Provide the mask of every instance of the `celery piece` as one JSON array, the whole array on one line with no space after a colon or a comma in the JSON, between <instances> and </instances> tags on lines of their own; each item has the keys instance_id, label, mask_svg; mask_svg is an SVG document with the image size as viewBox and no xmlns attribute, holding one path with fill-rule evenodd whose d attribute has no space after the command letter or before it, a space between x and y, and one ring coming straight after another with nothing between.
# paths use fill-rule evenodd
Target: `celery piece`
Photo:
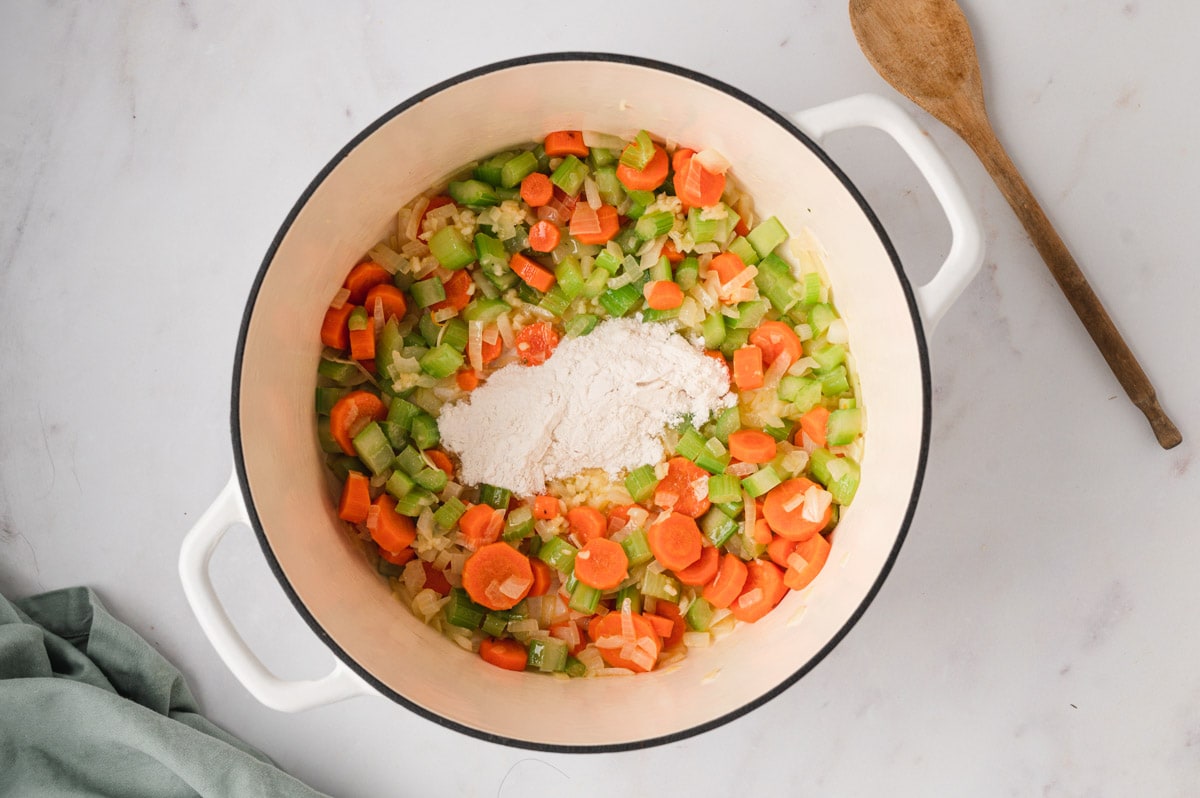
<instances>
[{"instance_id":1,"label":"celery piece","mask_svg":"<svg viewBox=\"0 0 1200 798\"><path fill-rule=\"evenodd\" d=\"M804 413L822 401L823 394L821 381L817 379L801 378L805 381L792 401L795 412Z\"/></svg>"},{"instance_id":2,"label":"celery piece","mask_svg":"<svg viewBox=\"0 0 1200 798\"><path fill-rule=\"evenodd\" d=\"M441 344L450 346L461 353L465 351L469 338L467 322L457 316L446 322L440 336Z\"/></svg>"},{"instance_id":3,"label":"celery piece","mask_svg":"<svg viewBox=\"0 0 1200 798\"><path fill-rule=\"evenodd\" d=\"M714 503L722 503L736 501L741 498L741 483L739 478L733 475L723 474L708 477L708 499Z\"/></svg>"},{"instance_id":4,"label":"celery piece","mask_svg":"<svg viewBox=\"0 0 1200 798\"><path fill-rule=\"evenodd\" d=\"M517 294L522 301L532 305L536 305L540 303L544 294L526 283L521 279L516 285Z\"/></svg>"},{"instance_id":5,"label":"celery piece","mask_svg":"<svg viewBox=\"0 0 1200 798\"><path fill-rule=\"evenodd\" d=\"M857 407L857 404L855 399L851 397L843 397L838 399L838 409L853 409Z\"/></svg>"},{"instance_id":6,"label":"celery piece","mask_svg":"<svg viewBox=\"0 0 1200 798\"><path fill-rule=\"evenodd\" d=\"M835 396L849 390L849 385L847 372L845 366L839 366L834 369L817 375L820 381L822 393L827 396Z\"/></svg>"},{"instance_id":7,"label":"celery piece","mask_svg":"<svg viewBox=\"0 0 1200 798\"><path fill-rule=\"evenodd\" d=\"M408 474L401 470L394 470L385 485L385 490L395 498L399 499L404 497L412 490L415 485L414 481Z\"/></svg>"},{"instance_id":8,"label":"celery piece","mask_svg":"<svg viewBox=\"0 0 1200 798\"><path fill-rule=\"evenodd\" d=\"M519 541L529 536L534 530L534 521L531 508L527 505L522 504L509 512L506 518L502 534L503 539L507 541Z\"/></svg>"},{"instance_id":9,"label":"celery piece","mask_svg":"<svg viewBox=\"0 0 1200 798\"><path fill-rule=\"evenodd\" d=\"M587 166L574 155L567 155L551 175L551 182L569 196L577 196L588 173Z\"/></svg>"},{"instance_id":10,"label":"celery piece","mask_svg":"<svg viewBox=\"0 0 1200 798\"><path fill-rule=\"evenodd\" d=\"M412 477L428 465L417 449L409 445L397 455L394 461L394 467L402 471L409 476Z\"/></svg>"},{"instance_id":11,"label":"celery piece","mask_svg":"<svg viewBox=\"0 0 1200 798\"><path fill-rule=\"evenodd\" d=\"M552 538L543 543L537 555L543 562L564 573L569 573L573 572L574 559L579 550L562 538Z\"/></svg>"},{"instance_id":12,"label":"celery piece","mask_svg":"<svg viewBox=\"0 0 1200 798\"><path fill-rule=\"evenodd\" d=\"M511 310L511 306L502 300L489 298L480 296L471 301L461 312L461 319L467 322L478 321L487 324L495 321L498 317Z\"/></svg>"},{"instance_id":13,"label":"celery piece","mask_svg":"<svg viewBox=\"0 0 1200 798\"><path fill-rule=\"evenodd\" d=\"M411 294L414 301L419 308L426 308L444 300L446 296L444 286L441 280L435 277L430 278L414 283L411 289Z\"/></svg>"},{"instance_id":14,"label":"celery piece","mask_svg":"<svg viewBox=\"0 0 1200 798\"><path fill-rule=\"evenodd\" d=\"M397 578L401 576L403 572L403 566L398 566L380 557L376 562L376 569L379 574L388 578Z\"/></svg>"},{"instance_id":15,"label":"celery piece","mask_svg":"<svg viewBox=\"0 0 1200 798\"><path fill-rule=\"evenodd\" d=\"M427 490L434 493L439 493L444 489L448 481L448 477L446 473L439 468L426 467L417 473L413 478L418 485Z\"/></svg>"},{"instance_id":16,"label":"celery piece","mask_svg":"<svg viewBox=\"0 0 1200 798\"><path fill-rule=\"evenodd\" d=\"M545 172L549 170L549 163L550 157L545 153L544 144L539 142L532 151L538 162L538 170Z\"/></svg>"},{"instance_id":17,"label":"celery piece","mask_svg":"<svg viewBox=\"0 0 1200 798\"><path fill-rule=\"evenodd\" d=\"M407 443L407 430L399 424L385 420L378 422L388 441L394 450L402 449Z\"/></svg>"},{"instance_id":18,"label":"celery piece","mask_svg":"<svg viewBox=\"0 0 1200 798\"><path fill-rule=\"evenodd\" d=\"M703 469L714 475L723 474L730 461L731 457L728 453L719 456L715 455L706 448L695 457L695 463Z\"/></svg>"},{"instance_id":19,"label":"celery piece","mask_svg":"<svg viewBox=\"0 0 1200 798\"><path fill-rule=\"evenodd\" d=\"M571 300L565 293L560 285L556 284L548 291L543 296L538 306L548 311L557 317L561 317L570 305Z\"/></svg>"},{"instance_id":20,"label":"celery piece","mask_svg":"<svg viewBox=\"0 0 1200 798\"><path fill-rule=\"evenodd\" d=\"M601 199L605 204L616 206L620 204L626 196L624 188L617 177L615 170L612 166L598 166L593 173L593 177L596 182ZM592 153L598 152L594 147Z\"/></svg>"},{"instance_id":21,"label":"celery piece","mask_svg":"<svg viewBox=\"0 0 1200 798\"><path fill-rule=\"evenodd\" d=\"M735 432L741 428L740 412L738 406L735 405L721 412L716 421L713 434L723 444L728 444L728 438L731 433Z\"/></svg>"},{"instance_id":22,"label":"celery piece","mask_svg":"<svg viewBox=\"0 0 1200 798\"><path fill-rule=\"evenodd\" d=\"M471 179L463 181L455 181L448 184L447 192L457 204L477 208L500 204L500 199L492 186L480 180Z\"/></svg>"},{"instance_id":23,"label":"celery piece","mask_svg":"<svg viewBox=\"0 0 1200 798\"><path fill-rule=\"evenodd\" d=\"M501 168L500 185L506 188L513 188L519 185L526 176L537 170L538 164L537 157L530 151L526 151L508 160Z\"/></svg>"},{"instance_id":24,"label":"celery piece","mask_svg":"<svg viewBox=\"0 0 1200 798\"><path fill-rule=\"evenodd\" d=\"M561 260L555 268L556 284L568 301L574 300L584 289L585 283L578 260L572 256L567 256Z\"/></svg>"},{"instance_id":25,"label":"celery piece","mask_svg":"<svg viewBox=\"0 0 1200 798\"><path fill-rule=\"evenodd\" d=\"M422 412L413 419L410 429L410 435L415 445L422 450L430 448L440 442L440 433L435 419L430 414Z\"/></svg>"},{"instance_id":26,"label":"celery piece","mask_svg":"<svg viewBox=\"0 0 1200 798\"><path fill-rule=\"evenodd\" d=\"M811 356L817 363L817 370L824 372L830 371L843 363L845 359L845 348L838 344L830 344L812 352Z\"/></svg>"},{"instance_id":27,"label":"celery piece","mask_svg":"<svg viewBox=\"0 0 1200 798\"><path fill-rule=\"evenodd\" d=\"M557 672L565 669L568 655L568 650L565 641L552 637L538 637L530 639L528 647L527 667L546 673Z\"/></svg>"},{"instance_id":28,"label":"celery piece","mask_svg":"<svg viewBox=\"0 0 1200 798\"><path fill-rule=\"evenodd\" d=\"M752 229L746 237L760 257L765 257L776 249L789 235L787 231L775 216L771 216Z\"/></svg>"},{"instance_id":29,"label":"celery piece","mask_svg":"<svg viewBox=\"0 0 1200 798\"><path fill-rule=\"evenodd\" d=\"M421 488L415 487L404 496L398 498L394 509L400 514L412 517L417 517L428 507L436 504L436 499L433 495Z\"/></svg>"},{"instance_id":30,"label":"celery piece","mask_svg":"<svg viewBox=\"0 0 1200 798\"><path fill-rule=\"evenodd\" d=\"M346 388L317 386L315 394L315 408L318 415L327 416L335 403L350 391Z\"/></svg>"},{"instance_id":31,"label":"celery piece","mask_svg":"<svg viewBox=\"0 0 1200 798\"><path fill-rule=\"evenodd\" d=\"M847 456L839 458L826 449L815 449L810 455L810 470L814 477L830 491L835 501L842 505L850 505L858 487L860 478L860 465L852 458Z\"/></svg>"},{"instance_id":32,"label":"celery piece","mask_svg":"<svg viewBox=\"0 0 1200 798\"><path fill-rule=\"evenodd\" d=\"M701 210L694 207L689 210L687 218L688 230L696 243L701 243L713 241L719 232L719 220L712 219L708 220L701 219Z\"/></svg>"},{"instance_id":33,"label":"celery piece","mask_svg":"<svg viewBox=\"0 0 1200 798\"><path fill-rule=\"evenodd\" d=\"M705 598L698 597L689 604L685 617L688 627L694 631L708 631L714 611L713 607Z\"/></svg>"},{"instance_id":34,"label":"celery piece","mask_svg":"<svg viewBox=\"0 0 1200 798\"><path fill-rule=\"evenodd\" d=\"M487 183L494 187L501 185L501 178L503 166L517 155L514 151L506 151L494 155L480 163L473 171L474 178ZM536 157L534 161L536 166Z\"/></svg>"},{"instance_id":35,"label":"celery piece","mask_svg":"<svg viewBox=\"0 0 1200 798\"><path fill-rule=\"evenodd\" d=\"M614 600L614 611L621 612L626 601L630 601L630 612L636 614L642 612L642 594L638 588L638 584L635 583L619 589Z\"/></svg>"},{"instance_id":36,"label":"celery piece","mask_svg":"<svg viewBox=\"0 0 1200 798\"><path fill-rule=\"evenodd\" d=\"M602 268L594 268L591 274L586 280L582 295L590 299L598 297L607 290L607 281L609 278L609 273Z\"/></svg>"},{"instance_id":37,"label":"celery piece","mask_svg":"<svg viewBox=\"0 0 1200 798\"><path fill-rule=\"evenodd\" d=\"M340 362L322 356L317 369L318 376L331 380L340 386L351 387L365 381L366 377L360 369L353 363Z\"/></svg>"},{"instance_id":38,"label":"celery piece","mask_svg":"<svg viewBox=\"0 0 1200 798\"><path fill-rule=\"evenodd\" d=\"M405 292L408 292L413 282L413 279L411 275L405 272L401 272L397 271L392 277L392 284L396 287Z\"/></svg>"},{"instance_id":39,"label":"celery piece","mask_svg":"<svg viewBox=\"0 0 1200 798\"><path fill-rule=\"evenodd\" d=\"M651 267L649 271L649 281L672 281L674 279L670 262L665 256L660 256L656 262Z\"/></svg>"},{"instance_id":40,"label":"celery piece","mask_svg":"<svg viewBox=\"0 0 1200 798\"><path fill-rule=\"evenodd\" d=\"M643 574L639 589L643 595L652 596L657 599L673 602L678 602L681 596L679 581L665 572L657 572L647 569Z\"/></svg>"},{"instance_id":41,"label":"celery piece","mask_svg":"<svg viewBox=\"0 0 1200 798\"><path fill-rule=\"evenodd\" d=\"M706 349L716 349L721 347L726 337L726 327L723 315L718 312L710 312L706 317L702 324L701 328L704 339Z\"/></svg>"},{"instance_id":42,"label":"celery piece","mask_svg":"<svg viewBox=\"0 0 1200 798\"><path fill-rule=\"evenodd\" d=\"M579 581L571 590L568 605L570 609L589 614L594 613L599 603L602 591Z\"/></svg>"},{"instance_id":43,"label":"celery piece","mask_svg":"<svg viewBox=\"0 0 1200 798\"><path fill-rule=\"evenodd\" d=\"M474 247L468 243L457 228L448 226L436 232L430 239L428 243L431 252L441 265L448 269L461 269L475 261L475 254Z\"/></svg>"},{"instance_id":44,"label":"celery piece","mask_svg":"<svg viewBox=\"0 0 1200 798\"><path fill-rule=\"evenodd\" d=\"M565 323L565 332L570 337L580 337L589 333L593 330L598 321L598 317L593 314L583 314L573 317Z\"/></svg>"},{"instance_id":45,"label":"celery piece","mask_svg":"<svg viewBox=\"0 0 1200 798\"><path fill-rule=\"evenodd\" d=\"M655 147L647 131L641 129L632 142L624 148L619 158L621 164L639 171L645 169L655 154Z\"/></svg>"},{"instance_id":46,"label":"celery piece","mask_svg":"<svg viewBox=\"0 0 1200 798\"><path fill-rule=\"evenodd\" d=\"M739 314L734 325L735 329L753 330L761 324L770 308L768 301L760 299L742 302L737 305Z\"/></svg>"},{"instance_id":47,"label":"celery piece","mask_svg":"<svg viewBox=\"0 0 1200 798\"><path fill-rule=\"evenodd\" d=\"M641 239L637 236L635 227L631 225L619 232L614 240L626 256L635 254L643 243Z\"/></svg>"},{"instance_id":48,"label":"celery piece","mask_svg":"<svg viewBox=\"0 0 1200 798\"><path fill-rule=\"evenodd\" d=\"M689 256L684 259L675 269L674 279L686 293L690 290L698 283L698 260L693 256Z\"/></svg>"},{"instance_id":49,"label":"celery piece","mask_svg":"<svg viewBox=\"0 0 1200 798\"><path fill-rule=\"evenodd\" d=\"M785 374L780 380L777 390L777 396L781 401L788 402L792 402L799 394L808 378Z\"/></svg>"},{"instance_id":50,"label":"celery piece","mask_svg":"<svg viewBox=\"0 0 1200 798\"><path fill-rule=\"evenodd\" d=\"M352 442L360 460L376 475L383 473L390 466L395 455L383 431L377 422L372 421L354 437Z\"/></svg>"},{"instance_id":51,"label":"celery piece","mask_svg":"<svg viewBox=\"0 0 1200 798\"><path fill-rule=\"evenodd\" d=\"M659 211L643 215L636 221L635 230L639 238L646 242L670 231L675 221L675 215L669 211Z\"/></svg>"},{"instance_id":52,"label":"celery piece","mask_svg":"<svg viewBox=\"0 0 1200 798\"><path fill-rule=\"evenodd\" d=\"M591 147L589 150L589 163L596 168L605 167L616 169L613 165L617 163L619 155L617 151L608 148L598 147Z\"/></svg>"},{"instance_id":53,"label":"celery piece","mask_svg":"<svg viewBox=\"0 0 1200 798\"><path fill-rule=\"evenodd\" d=\"M353 471L366 475L370 471L355 457L341 454L339 455L334 455L327 459L327 465L338 480L344 482L349 472Z\"/></svg>"},{"instance_id":54,"label":"celery piece","mask_svg":"<svg viewBox=\"0 0 1200 798\"><path fill-rule=\"evenodd\" d=\"M446 605L444 611L445 620L453 625L469 629L478 629L484 619L487 610L471 600L465 590L460 587L453 587L450 592L449 601Z\"/></svg>"},{"instance_id":55,"label":"celery piece","mask_svg":"<svg viewBox=\"0 0 1200 798\"><path fill-rule=\"evenodd\" d=\"M642 503L651 497L659 481L656 477L654 467L650 465L643 465L629 472L625 479L624 483L634 502Z\"/></svg>"},{"instance_id":56,"label":"celery piece","mask_svg":"<svg viewBox=\"0 0 1200 798\"><path fill-rule=\"evenodd\" d=\"M498 289L502 292L506 291L514 287L521 282L519 277L509 269L494 275L485 269L484 276Z\"/></svg>"},{"instance_id":57,"label":"celery piece","mask_svg":"<svg viewBox=\"0 0 1200 798\"><path fill-rule=\"evenodd\" d=\"M747 494L753 498L760 497L782 482L780 476L770 464L765 464L756 472L744 478L741 483Z\"/></svg>"},{"instance_id":58,"label":"celery piece","mask_svg":"<svg viewBox=\"0 0 1200 798\"><path fill-rule=\"evenodd\" d=\"M432 320L432 313L424 313L419 317L417 329L424 340L428 347L436 346L439 342L442 326Z\"/></svg>"},{"instance_id":59,"label":"celery piece","mask_svg":"<svg viewBox=\"0 0 1200 798\"><path fill-rule=\"evenodd\" d=\"M694 461L703 454L707 452L705 448L706 440L694 429L690 427L683 431L675 447L675 453L690 460Z\"/></svg>"},{"instance_id":60,"label":"celery piece","mask_svg":"<svg viewBox=\"0 0 1200 798\"><path fill-rule=\"evenodd\" d=\"M809 311L808 318L808 322L816 336L824 335L832 321L838 318L837 314L829 304L825 303L820 303L813 306Z\"/></svg>"},{"instance_id":61,"label":"celery piece","mask_svg":"<svg viewBox=\"0 0 1200 798\"><path fill-rule=\"evenodd\" d=\"M728 358L732 358L734 352L747 344L749 335L752 330L744 328L731 329L727 326L725 338L720 347L720 351Z\"/></svg>"},{"instance_id":62,"label":"celery piece","mask_svg":"<svg viewBox=\"0 0 1200 798\"><path fill-rule=\"evenodd\" d=\"M627 218L638 220L645 213L645 209L655 201L655 196L653 192L640 190L631 190L626 193L631 203L629 208L626 213Z\"/></svg>"},{"instance_id":63,"label":"celery piece","mask_svg":"<svg viewBox=\"0 0 1200 798\"><path fill-rule=\"evenodd\" d=\"M676 319L679 317L679 308L663 310L658 310L651 308L645 308L642 312L643 321L650 322L658 322Z\"/></svg>"},{"instance_id":64,"label":"celery piece","mask_svg":"<svg viewBox=\"0 0 1200 798\"><path fill-rule=\"evenodd\" d=\"M745 237L739 236L734 239L726 249L736 255L747 265L755 265L760 261L760 257L753 247Z\"/></svg>"},{"instance_id":65,"label":"celery piece","mask_svg":"<svg viewBox=\"0 0 1200 798\"><path fill-rule=\"evenodd\" d=\"M492 236L482 233L476 233L474 240L476 258L485 272L491 275L499 275L508 269L508 254L502 242Z\"/></svg>"},{"instance_id":66,"label":"celery piece","mask_svg":"<svg viewBox=\"0 0 1200 798\"><path fill-rule=\"evenodd\" d=\"M500 509L507 510L512 495L510 490L484 483L479 485L479 503L486 504L496 509Z\"/></svg>"},{"instance_id":67,"label":"celery piece","mask_svg":"<svg viewBox=\"0 0 1200 798\"><path fill-rule=\"evenodd\" d=\"M367 329L370 322L368 315L365 308L361 306L356 306L351 311L347 320L347 326L350 331L361 331Z\"/></svg>"},{"instance_id":68,"label":"celery piece","mask_svg":"<svg viewBox=\"0 0 1200 798\"><path fill-rule=\"evenodd\" d=\"M448 531L454 527L454 526L466 511L466 506L462 501L455 497L449 497L438 510L434 512L434 519L435 523L440 529Z\"/></svg>"},{"instance_id":69,"label":"celery piece","mask_svg":"<svg viewBox=\"0 0 1200 798\"><path fill-rule=\"evenodd\" d=\"M621 541L621 545L625 552L631 568L643 564L654 558L649 546L647 536L643 530L635 528Z\"/></svg>"},{"instance_id":70,"label":"celery piece","mask_svg":"<svg viewBox=\"0 0 1200 798\"><path fill-rule=\"evenodd\" d=\"M399 330L399 321L394 317L388 317L378 334L375 359L377 363L388 364L393 363L393 353L400 353L404 347L403 336Z\"/></svg>"},{"instance_id":71,"label":"celery piece","mask_svg":"<svg viewBox=\"0 0 1200 798\"><path fill-rule=\"evenodd\" d=\"M527 225L521 224L514 226L514 231L512 236L503 240L505 250L510 254L527 250L529 247L528 233L529 229Z\"/></svg>"},{"instance_id":72,"label":"celery piece","mask_svg":"<svg viewBox=\"0 0 1200 798\"><path fill-rule=\"evenodd\" d=\"M619 317L627 315L642 298L641 290L634 284L628 284L620 288L607 290L599 296L598 301L609 313L613 317Z\"/></svg>"},{"instance_id":73,"label":"celery piece","mask_svg":"<svg viewBox=\"0 0 1200 798\"><path fill-rule=\"evenodd\" d=\"M713 505L722 513L731 519L736 519L743 511L743 501L735 501L733 502L721 503Z\"/></svg>"},{"instance_id":74,"label":"celery piece","mask_svg":"<svg viewBox=\"0 0 1200 798\"><path fill-rule=\"evenodd\" d=\"M319 416L317 423L317 432L319 444L322 451L327 453L334 454L342 451L340 444L333 438L330 425L330 419L325 416Z\"/></svg>"},{"instance_id":75,"label":"celery piece","mask_svg":"<svg viewBox=\"0 0 1200 798\"><path fill-rule=\"evenodd\" d=\"M780 257L772 253L763 258L757 266L757 272L754 281L761 295L767 298L775 309L781 313L789 311L797 302L792 292L797 283L792 274L790 265Z\"/></svg>"},{"instance_id":76,"label":"celery piece","mask_svg":"<svg viewBox=\"0 0 1200 798\"><path fill-rule=\"evenodd\" d=\"M826 424L826 434L827 444L831 446L837 446L849 444L862 432L862 409L839 409L831 411Z\"/></svg>"},{"instance_id":77,"label":"celery piece","mask_svg":"<svg viewBox=\"0 0 1200 798\"><path fill-rule=\"evenodd\" d=\"M777 441L782 442L789 438L794 427L794 422L790 420L785 419L783 424L777 427L773 426L764 426L763 431L772 436Z\"/></svg>"},{"instance_id":78,"label":"celery piece","mask_svg":"<svg viewBox=\"0 0 1200 798\"><path fill-rule=\"evenodd\" d=\"M499 637L503 635L506 629L509 620L506 614L502 612L494 611L488 613L484 618L481 628L484 633L492 637Z\"/></svg>"},{"instance_id":79,"label":"celery piece","mask_svg":"<svg viewBox=\"0 0 1200 798\"><path fill-rule=\"evenodd\" d=\"M819 303L820 299L822 284L821 279L819 274L815 272L811 272L804 274L796 291L800 304L804 306L811 306Z\"/></svg>"},{"instance_id":80,"label":"celery piece","mask_svg":"<svg viewBox=\"0 0 1200 798\"><path fill-rule=\"evenodd\" d=\"M563 670L570 678L581 678L587 676L587 666L581 661L575 657L568 654Z\"/></svg>"},{"instance_id":81,"label":"celery piece","mask_svg":"<svg viewBox=\"0 0 1200 798\"><path fill-rule=\"evenodd\" d=\"M464 363L463 353L451 345L444 343L431 349L420 358L419 362L422 370L432 376L439 379L450 375L457 371Z\"/></svg>"},{"instance_id":82,"label":"celery piece","mask_svg":"<svg viewBox=\"0 0 1200 798\"><path fill-rule=\"evenodd\" d=\"M596 255L594 263L594 268L603 270L607 272L609 276L614 276L620 268L623 261L606 248Z\"/></svg>"}]
</instances>

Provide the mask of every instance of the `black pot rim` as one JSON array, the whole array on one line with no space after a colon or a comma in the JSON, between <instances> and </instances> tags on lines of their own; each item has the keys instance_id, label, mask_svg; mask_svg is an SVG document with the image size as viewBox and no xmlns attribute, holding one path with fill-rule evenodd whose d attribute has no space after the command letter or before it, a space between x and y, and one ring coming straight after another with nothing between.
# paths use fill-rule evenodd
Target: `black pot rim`
<instances>
[{"instance_id":1,"label":"black pot rim","mask_svg":"<svg viewBox=\"0 0 1200 798\"><path fill-rule=\"evenodd\" d=\"M273 239L251 287L239 331L233 367L231 425L235 469L253 529L269 565L295 609L313 631L336 656L377 691L425 719L480 740L530 750L559 753L603 753L636 750L678 741L712 730L746 714L782 693L815 667L847 635L873 601L894 564L914 517L928 456L931 412L931 378L927 344L914 292L893 245L876 215L850 180L822 149L785 117L747 93L704 74L656 60L620 54L595 52L560 52L524 56L488 64L447 79L407 99L379 117L344 146L315 177L296 202ZM851 194L875 230L895 269L913 322L920 363L923 398L919 456L910 499L894 545L872 586L842 628L812 657L787 678L744 705L710 721L666 735L622 743L591 745L564 745L523 740L492 734L451 720L421 707L381 682L335 642L303 604L284 573L269 544L256 511L247 476L240 431L239 401L243 358L248 329L261 285L280 245L302 208L329 174L348 154L386 122L418 103L452 86L498 71L535 64L571 61L610 62L657 70L690 79L740 100L785 129L819 158Z\"/></svg>"}]
</instances>

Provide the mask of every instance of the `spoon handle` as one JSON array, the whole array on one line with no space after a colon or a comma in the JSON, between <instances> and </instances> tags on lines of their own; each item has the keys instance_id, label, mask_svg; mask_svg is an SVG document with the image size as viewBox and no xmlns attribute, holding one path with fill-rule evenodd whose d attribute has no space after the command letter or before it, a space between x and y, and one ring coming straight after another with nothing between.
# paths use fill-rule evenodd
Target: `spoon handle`
<instances>
[{"instance_id":1,"label":"spoon handle","mask_svg":"<svg viewBox=\"0 0 1200 798\"><path fill-rule=\"evenodd\" d=\"M1154 388L1073 257L1047 217L989 125L985 124L964 137L976 153L1022 223L1061 289L1130 399L1146 416L1160 445L1166 450L1177 445L1183 440L1180 432L1159 405Z\"/></svg>"}]
</instances>

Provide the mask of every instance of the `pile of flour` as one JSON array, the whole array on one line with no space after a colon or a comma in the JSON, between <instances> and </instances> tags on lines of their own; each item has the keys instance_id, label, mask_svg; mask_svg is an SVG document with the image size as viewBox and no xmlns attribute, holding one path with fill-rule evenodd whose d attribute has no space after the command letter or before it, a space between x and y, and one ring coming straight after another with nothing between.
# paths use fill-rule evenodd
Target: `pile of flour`
<instances>
[{"instance_id":1,"label":"pile of flour","mask_svg":"<svg viewBox=\"0 0 1200 798\"><path fill-rule=\"evenodd\" d=\"M599 324L588 336L564 339L549 359L540 366L509 365L497 371L466 398L443 408L438 422L443 446L457 454L462 464L460 479L467 484L485 483L507 488L520 496L541 493L547 480L572 476L587 468L599 468L615 476L624 470L659 462L665 453L660 439L665 427L690 414L696 427L708 420L714 411L734 405L727 369L663 324L616 318Z\"/></svg>"}]
</instances>

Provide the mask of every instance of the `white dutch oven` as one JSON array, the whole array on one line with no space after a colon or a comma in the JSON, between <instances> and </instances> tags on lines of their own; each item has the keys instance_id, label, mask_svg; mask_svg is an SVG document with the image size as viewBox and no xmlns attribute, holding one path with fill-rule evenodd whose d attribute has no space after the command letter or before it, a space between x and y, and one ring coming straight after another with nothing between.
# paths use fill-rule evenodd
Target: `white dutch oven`
<instances>
[{"instance_id":1,"label":"white dutch oven","mask_svg":"<svg viewBox=\"0 0 1200 798\"><path fill-rule=\"evenodd\" d=\"M491 741L546 750L583 751L617 750L679 739L719 725L765 702L804 675L842 638L868 605L890 568L912 518L924 468L929 433L930 377L924 336L977 270L983 254L978 226L951 171L927 137L894 104L864 95L787 117L710 78L660 63L604 54L557 54L507 61L453 78L396 107L350 142L315 179L286 219L265 258L247 303L235 361L231 412L235 475L184 541L180 566L185 592L207 636L238 679L265 705L290 712L362 694L381 694L436 722ZM836 300L847 321L869 423L860 490L835 533L829 565L809 589L788 595L777 610L668 670L632 678L563 680L499 670L445 640L399 605L356 547L340 532L315 435L312 405L320 319L350 266L394 224L396 209L470 160L565 129L604 130L629 137L642 128L674 141L716 148L730 160L763 216L775 214L793 231L809 226L825 248ZM938 276L922 287L911 287L881 226L856 189L814 142L834 130L869 125L891 134L924 173L949 218L954 240ZM207 572L210 556L226 529L238 522L252 526L278 579L298 611L337 657L332 673L316 681L290 682L274 677L244 644L215 597Z\"/></svg>"}]
</instances>

